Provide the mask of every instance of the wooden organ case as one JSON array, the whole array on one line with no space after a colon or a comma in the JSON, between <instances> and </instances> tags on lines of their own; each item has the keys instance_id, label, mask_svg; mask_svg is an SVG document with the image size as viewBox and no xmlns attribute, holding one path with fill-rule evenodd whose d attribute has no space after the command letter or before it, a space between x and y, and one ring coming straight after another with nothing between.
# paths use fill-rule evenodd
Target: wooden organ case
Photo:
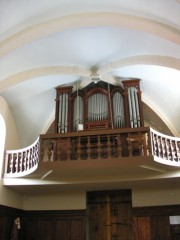
<instances>
[{"instance_id":1,"label":"wooden organ case","mask_svg":"<svg viewBox=\"0 0 180 240\"><path fill-rule=\"evenodd\" d=\"M83 131L96 130L100 130L122 128L132 128L143 127L143 116L141 98L140 83L140 79L134 79L132 80L127 80L122 82L122 86L115 86L102 81L96 83L92 82L87 86L82 89L74 91L72 86L66 87L56 87L56 105L55 128L55 133L63 133Z\"/></svg>"},{"instance_id":2,"label":"wooden organ case","mask_svg":"<svg viewBox=\"0 0 180 240\"><path fill-rule=\"evenodd\" d=\"M56 104L55 127L55 138L52 142L53 147L49 151L48 155L51 157L53 148L53 157L54 161L69 160L85 160L106 158L110 159L113 157L122 157L137 156L142 154L142 150L139 149L142 147L142 135L136 131L130 131L134 128L142 128L144 123L141 98L140 83L139 79L124 80L121 85L113 85L103 81L93 82L81 89L73 90L73 86L59 87L56 88ZM121 134L118 133L118 129L123 130Z\"/></svg>"}]
</instances>

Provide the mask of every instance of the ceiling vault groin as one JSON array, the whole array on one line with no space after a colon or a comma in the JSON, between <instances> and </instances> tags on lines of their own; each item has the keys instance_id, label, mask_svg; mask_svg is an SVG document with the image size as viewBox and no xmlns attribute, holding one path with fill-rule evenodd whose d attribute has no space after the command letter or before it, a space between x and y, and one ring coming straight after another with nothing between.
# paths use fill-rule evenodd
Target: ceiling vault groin
<instances>
[{"instance_id":1,"label":"ceiling vault groin","mask_svg":"<svg viewBox=\"0 0 180 240\"><path fill-rule=\"evenodd\" d=\"M29 69L19 72L1 80L0 91L1 92L9 88L10 87L15 85L26 80L41 76L54 75L60 75L64 74L71 75L77 75L77 76L89 78L91 74L91 70L89 69L84 68L75 66L48 66L44 67L36 68ZM158 56L154 55L146 56L148 55L144 55L142 56L134 56L118 60L119 61L111 62L109 63L100 68L97 72L98 73L102 75L105 81L108 81L109 77L107 74L113 70L117 68L141 64L155 65L168 67L180 70L180 59L175 58L166 56Z\"/></svg>"}]
</instances>

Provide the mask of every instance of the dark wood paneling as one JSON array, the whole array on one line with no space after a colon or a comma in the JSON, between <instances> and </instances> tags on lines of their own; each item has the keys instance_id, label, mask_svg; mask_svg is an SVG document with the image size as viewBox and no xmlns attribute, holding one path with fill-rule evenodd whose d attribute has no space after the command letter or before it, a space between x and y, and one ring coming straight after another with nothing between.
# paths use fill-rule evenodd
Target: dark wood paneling
<instances>
[{"instance_id":1,"label":"dark wood paneling","mask_svg":"<svg viewBox=\"0 0 180 240\"><path fill-rule=\"evenodd\" d=\"M177 206L167 206L147 207L133 208L133 212L135 227L135 239L138 240L149 240L149 239L153 240L157 240L161 239L166 240L172 240L173 238L173 233L170 226L169 216L174 215L178 215L178 214L180 210L179 205ZM149 238L148 236L149 233Z\"/></svg>"},{"instance_id":2,"label":"dark wood paneling","mask_svg":"<svg viewBox=\"0 0 180 240\"><path fill-rule=\"evenodd\" d=\"M174 224L176 225L172 225L170 226L171 232L171 240L180 240L180 224Z\"/></svg>"},{"instance_id":3,"label":"dark wood paneling","mask_svg":"<svg viewBox=\"0 0 180 240\"><path fill-rule=\"evenodd\" d=\"M3 240L5 235L5 230L6 218L4 217L0 217L0 240Z\"/></svg>"},{"instance_id":4,"label":"dark wood paneling","mask_svg":"<svg viewBox=\"0 0 180 240\"><path fill-rule=\"evenodd\" d=\"M133 216L167 216L180 215L180 205L165 205L163 206L159 206L143 207L134 207L133 210Z\"/></svg>"},{"instance_id":5,"label":"dark wood paneling","mask_svg":"<svg viewBox=\"0 0 180 240\"><path fill-rule=\"evenodd\" d=\"M18 209L13 208L1 205L0 206L0 240L9 240L10 238L11 233L14 221L17 217L21 216L23 211ZM20 239L20 234L21 232L19 229L19 237Z\"/></svg>"},{"instance_id":6,"label":"dark wood paneling","mask_svg":"<svg viewBox=\"0 0 180 240\"><path fill-rule=\"evenodd\" d=\"M69 238L69 233L68 229L69 231L68 226L68 221L63 219L57 219L57 221L55 223L55 229L56 235L56 239L63 239L65 240Z\"/></svg>"},{"instance_id":7,"label":"dark wood paneling","mask_svg":"<svg viewBox=\"0 0 180 240\"><path fill-rule=\"evenodd\" d=\"M166 240L171 240L171 234L170 229L169 216L152 216L150 217L151 221L152 237L153 240L157 240L161 239Z\"/></svg>"},{"instance_id":8,"label":"dark wood paneling","mask_svg":"<svg viewBox=\"0 0 180 240\"><path fill-rule=\"evenodd\" d=\"M79 234L83 232L83 222L79 219L72 219L70 222L70 239L73 240L82 240L82 234Z\"/></svg>"},{"instance_id":9,"label":"dark wood paneling","mask_svg":"<svg viewBox=\"0 0 180 240\"><path fill-rule=\"evenodd\" d=\"M107 234L110 232L107 227L107 232L103 229L110 223L111 223L109 228L114 237L120 232L122 239L130 239L128 237L130 226L120 224L121 223L125 223L125 214L130 214L128 209L129 209L128 203L130 199L124 195L116 197L113 192L109 197L109 203L111 207L109 212L109 205L107 205L107 195L102 192L98 197L91 196L92 204L89 205L89 212L84 210L74 211L25 211L0 205L0 240L9 240L11 233L14 219L19 216L21 219L21 229L19 232L19 240L46 240L50 239L57 240L61 239L66 240L86 240L86 214L93 224L90 223L88 232L92 232L91 234L93 240L101 240L106 239ZM169 216L180 215L180 205L176 205L172 206L145 207L137 208L133 208L133 220L134 240L180 240L180 225L170 225ZM119 223L119 228L117 223Z\"/></svg>"},{"instance_id":10,"label":"dark wood paneling","mask_svg":"<svg viewBox=\"0 0 180 240\"><path fill-rule=\"evenodd\" d=\"M41 219L40 222L40 237L41 235L40 239L44 239L48 240L57 239L55 238L54 225L54 220L53 220L49 218L47 219Z\"/></svg>"},{"instance_id":11,"label":"dark wood paneling","mask_svg":"<svg viewBox=\"0 0 180 240\"><path fill-rule=\"evenodd\" d=\"M39 240L40 238L40 230L39 232L40 227L40 223L39 219L35 219L32 217L29 218L23 217L22 224L22 240Z\"/></svg>"},{"instance_id":12,"label":"dark wood paneling","mask_svg":"<svg viewBox=\"0 0 180 240\"><path fill-rule=\"evenodd\" d=\"M25 240L37 240L60 240L58 239L67 240L85 240L86 230L85 231L86 219L85 212L84 210L80 211L28 211L24 212L23 218L23 222L22 239Z\"/></svg>"}]
</instances>

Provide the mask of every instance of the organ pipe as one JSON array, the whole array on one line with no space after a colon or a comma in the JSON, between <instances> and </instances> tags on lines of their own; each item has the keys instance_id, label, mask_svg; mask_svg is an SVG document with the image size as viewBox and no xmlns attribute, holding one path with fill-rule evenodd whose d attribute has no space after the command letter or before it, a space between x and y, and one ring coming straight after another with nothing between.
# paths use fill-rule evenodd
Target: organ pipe
<instances>
[{"instance_id":1,"label":"organ pipe","mask_svg":"<svg viewBox=\"0 0 180 240\"><path fill-rule=\"evenodd\" d=\"M112 110L111 99L110 92L110 88L108 83L108 92L109 102L110 110L111 124L112 130L114 127L113 121Z\"/></svg>"},{"instance_id":2,"label":"organ pipe","mask_svg":"<svg viewBox=\"0 0 180 240\"><path fill-rule=\"evenodd\" d=\"M60 134L61 130L61 120L62 106L62 93L59 97L59 110L58 123L58 131Z\"/></svg>"},{"instance_id":3,"label":"organ pipe","mask_svg":"<svg viewBox=\"0 0 180 240\"><path fill-rule=\"evenodd\" d=\"M137 93L137 88L136 90L135 97L135 101L137 116L137 124L139 128L141 125L140 116L139 105Z\"/></svg>"},{"instance_id":4,"label":"organ pipe","mask_svg":"<svg viewBox=\"0 0 180 240\"><path fill-rule=\"evenodd\" d=\"M140 125L140 119L139 106L137 94L137 89L134 87L129 87L128 90L128 98L129 108L130 124L133 129L133 127L137 128L135 127L140 127L141 123Z\"/></svg>"},{"instance_id":5,"label":"organ pipe","mask_svg":"<svg viewBox=\"0 0 180 240\"><path fill-rule=\"evenodd\" d=\"M113 97L113 107L114 123L114 127L117 128L124 127L125 125L125 123L124 118L125 120L124 112L123 99L122 95L118 92L115 92L114 96Z\"/></svg>"},{"instance_id":6,"label":"organ pipe","mask_svg":"<svg viewBox=\"0 0 180 240\"><path fill-rule=\"evenodd\" d=\"M65 98L65 121L64 132L67 132L68 128L68 96L66 93Z\"/></svg>"},{"instance_id":7,"label":"organ pipe","mask_svg":"<svg viewBox=\"0 0 180 240\"><path fill-rule=\"evenodd\" d=\"M88 120L91 121L99 121L106 120L108 116L108 105L107 96L105 94L97 93L93 95L91 95L88 99Z\"/></svg>"},{"instance_id":8,"label":"organ pipe","mask_svg":"<svg viewBox=\"0 0 180 240\"><path fill-rule=\"evenodd\" d=\"M133 124L133 117L132 104L131 99L130 88L128 88L128 97L129 109L130 121L130 125L132 129L134 125Z\"/></svg>"},{"instance_id":9,"label":"organ pipe","mask_svg":"<svg viewBox=\"0 0 180 240\"><path fill-rule=\"evenodd\" d=\"M59 110L58 127L58 131L59 133L63 133L67 132L68 126L68 95L65 93L64 93L59 96Z\"/></svg>"},{"instance_id":10,"label":"organ pipe","mask_svg":"<svg viewBox=\"0 0 180 240\"><path fill-rule=\"evenodd\" d=\"M137 120L136 111L135 100L134 95L136 94L135 91L136 89L133 87L130 88L131 92L131 99L132 103L133 115L133 122L135 129L137 126Z\"/></svg>"},{"instance_id":11,"label":"organ pipe","mask_svg":"<svg viewBox=\"0 0 180 240\"><path fill-rule=\"evenodd\" d=\"M73 129L76 131L80 130L79 129L79 124L83 124L84 118L83 119L84 113L84 107L83 100L81 96L77 96L74 101L74 105L73 120Z\"/></svg>"}]
</instances>

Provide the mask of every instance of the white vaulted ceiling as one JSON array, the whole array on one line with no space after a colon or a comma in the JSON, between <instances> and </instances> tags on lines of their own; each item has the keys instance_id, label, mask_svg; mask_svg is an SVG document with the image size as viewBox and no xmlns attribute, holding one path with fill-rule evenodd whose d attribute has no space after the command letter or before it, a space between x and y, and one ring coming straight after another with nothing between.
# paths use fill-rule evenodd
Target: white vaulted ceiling
<instances>
[{"instance_id":1,"label":"white vaulted ceiling","mask_svg":"<svg viewBox=\"0 0 180 240\"><path fill-rule=\"evenodd\" d=\"M22 147L27 146L36 140L37 136L46 131L54 119L55 95L55 87L62 85L76 85L76 81L81 81L81 87L89 83L91 73L96 70L100 75L102 80L116 84L120 84L122 79L135 78L141 78L142 97L144 104L145 120L155 127L164 130L158 125L165 126L165 131L180 137L180 2L176 0L98 0L30 0L0 0L0 94L8 103L15 119Z\"/></svg>"}]
</instances>

